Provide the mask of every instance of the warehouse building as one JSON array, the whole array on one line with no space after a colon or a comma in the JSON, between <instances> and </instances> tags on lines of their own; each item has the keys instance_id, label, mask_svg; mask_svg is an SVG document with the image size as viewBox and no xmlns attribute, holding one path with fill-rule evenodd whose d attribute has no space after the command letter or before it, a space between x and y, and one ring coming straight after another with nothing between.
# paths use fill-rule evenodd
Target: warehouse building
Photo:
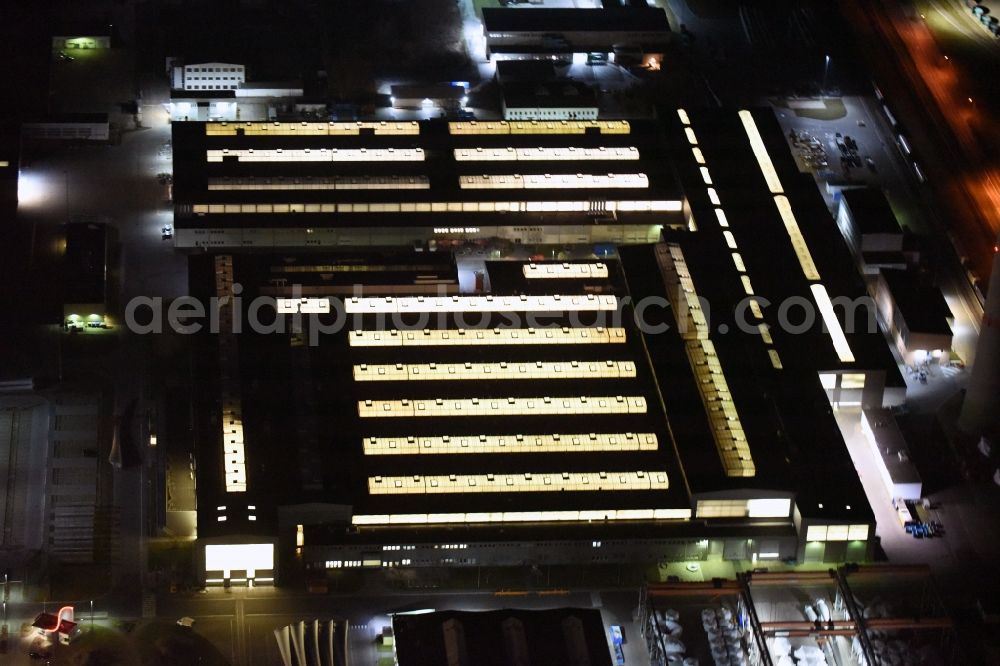
<instances>
[{"instance_id":1,"label":"warehouse building","mask_svg":"<svg viewBox=\"0 0 1000 666\"><path fill-rule=\"evenodd\" d=\"M277 331L203 337L201 362L218 369L219 382L199 386L199 535L207 545L255 545L274 556L204 572L210 583L249 578L245 571L269 564L280 578L281 561L319 578L342 569L703 560L865 561L870 555L875 522L833 411L890 406L904 385L878 327L844 306L864 299L848 248L808 178L798 172L772 114L718 110L687 114L683 109L663 120L665 150L672 156L686 203L685 224L665 225L657 242L620 246L617 260L552 262L489 262L489 294L456 293L450 265L424 262L429 253L387 255L367 249L348 261L330 253L197 255L192 261L191 283L200 297L241 296L224 302L220 321L248 321L259 295L279 299L262 309ZM428 290L425 279L443 283Z\"/></svg>"}]
</instances>

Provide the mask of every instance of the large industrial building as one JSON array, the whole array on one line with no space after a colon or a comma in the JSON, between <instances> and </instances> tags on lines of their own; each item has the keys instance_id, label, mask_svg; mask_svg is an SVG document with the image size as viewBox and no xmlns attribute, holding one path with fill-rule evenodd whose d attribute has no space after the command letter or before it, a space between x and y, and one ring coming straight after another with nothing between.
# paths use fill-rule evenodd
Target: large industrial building
<instances>
[{"instance_id":1,"label":"large industrial building","mask_svg":"<svg viewBox=\"0 0 1000 666\"><path fill-rule=\"evenodd\" d=\"M174 160L175 244L184 248L339 247L411 246L433 240L505 239L515 243L655 243L664 225L684 225L682 198L656 124L619 121L413 122L305 123L176 123L173 132Z\"/></svg>"},{"instance_id":2,"label":"large industrial building","mask_svg":"<svg viewBox=\"0 0 1000 666\"><path fill-rule=\"evenodd\" d=\"M879 408L899 401L904 386L847 247L811 181L798 172L771 114L720 110L672 113L661 121L656 160L646 160L634 125L605 123L551 124L553 128L580 127L580 134L510 134L520 123L380 125L312 126L304 138L268 134L273 126L291 133L299 126L254 125L248 137L239 125L190 124L174 131L180 159L196 165L196 151L210 151L187 177L185 228L193 235L202 223L235 233L278 234L305 217L314 233L368 233L397 244L396 250L366 248L351 256L330 252L206 253L192 259L191 289L202 298L221 297L221 335L205 335L201 361L218 379L199 388L198 519L208 582L273 579L282 562L318 574L344 568L631 562L689 559L860 561L870 556L875 521L833 414L837 408ZM461 165L460 155L497 155L509 181L513 164L552 174L564 155L636 150L647 183L611 200L551 187L533 198L525 173L519 188L485 187L472 203L458 185L439 190L437 180L498 184L496 171L478 177L441 168L406 174L414 189L361 190L359 179L374 178L371 163L345 180L341 165L377 149L388 167L423 158ZM470 237L535 227L541 237L572 227L612 236L633 225L646 229L610 259L560 262L488 261L482 290L460 292L451 253L403 251L398 247L446 233ZM261 181L243 161L291 158L310 164L310 185L286 173L283 180ZM227 333L226 325L257 317L274 324L265 332ZM317 137L349 147L303 148ZM379 195L379 204L357 201L357 194ZM197 189L207 179L230 188ZM317 149L330 176L310 159ZM607 214L592 218L596 200ZM272 203L275 191L289 203Z\"/></svg>"}]
</instances>

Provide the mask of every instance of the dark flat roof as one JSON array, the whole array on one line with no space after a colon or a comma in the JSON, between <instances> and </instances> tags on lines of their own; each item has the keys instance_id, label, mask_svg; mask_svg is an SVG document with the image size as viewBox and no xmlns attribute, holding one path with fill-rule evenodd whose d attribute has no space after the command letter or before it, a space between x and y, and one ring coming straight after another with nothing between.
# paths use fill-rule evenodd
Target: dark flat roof
<instances>
[{"instance_id":1,"label":"dark flat roof","mask_svg":"<svg viewBox=\"0 0 1000 666\"><path fill-rule=\"evenodd\" d=\"M555 65L549 60L497 60L496 65L496 74L498 81L502 84L518 81L548 81L556 78Z\"/></svg>"},{"instance_id":2,"label":"dark flat roof","mask_svg":"<svg viewBox=\"0 0 1000 666\"><path fill-rule=\"evenodd\" d=\"M413 615L394 615L392 619L397 660L400 666L442 666L449 663L449 648L462 654L461 661L453 662L481 666L506 666L517 663L516 655L525 655L531 664L547 665L587 663L591 666L611 666L610 652L600 609L562 608L549 610L530 610L510 609L483 612L445 611ZM582 654L586 654L586 662L579 661Z\"/></svg>"},{"instance_id":3,"label":"dark flat roof","mask_svg":"<svg viewBox=\"0 0 1000 666\"><path fill-rule=\"evenodd\" d=\"M504 104L507 108L560 107L597 107L597 99L593 89L583 83L563 80L557 81L530 83L505 83L502 87L502 93Z\"/></svg>"},{"instance_id":4,"label":"dark flat roof","mask_svg":"<svg viewBox=\"0 0 1000 666\"><path fill-rule=\"evenodd\" d=\"M391 95L398 98L425 98L438 99L443 98L460 99L467 94L465 88L448 84L433 84L429 85L409 84L398 84L391 86Z\"/></svg>"},{"instance_id":5,"label":"dark flat roof","mask_svg":"<svg viewBox=\"0 0 1000 666\"><path fill-rule=\"evenodd\" d=\"M64 304L104 303L106 296L107 227L102 223L71 223L66 226L66 250L63 258L64 294Z\"/></svg>"},{"instance_id":6,"label":"dark flat roof","mask_svg":"<svg viewBox=\"0 0 1000 666\"><path fill-rule=\"evenodd\" d=\"M896 307L897 311L902 317L910 333L920 333L950 336L953 332L947 320L954 318L940 289L927 281L926 277L912 271L893 269L881 270L881 276L885 281Z\"/></svg>"},{"instance_id":7,"label":"dark flat roof","mask_svg":"<svg viewBox=\"0 0 1000 666\"><path fill-rule=\"evenodd\" d=\"M872 188L843 189L841 195L850 212L856 228L859 234L901 234L902 231L885 195L880 189Z\"/></svg>"},{"instance_id":8,"label":"dark flat roof","mask_svg":"<svg viewBox=\"0 0 1000 666\"><path fill-rule=\"evenodd\" d=\"M664 9L645 7L632 7L628 8L596 9L552 8L482 8L483 24L486 32L531 32L548 33L571 32L669 32L670 28Z\"/></svg>"}]
</instances>

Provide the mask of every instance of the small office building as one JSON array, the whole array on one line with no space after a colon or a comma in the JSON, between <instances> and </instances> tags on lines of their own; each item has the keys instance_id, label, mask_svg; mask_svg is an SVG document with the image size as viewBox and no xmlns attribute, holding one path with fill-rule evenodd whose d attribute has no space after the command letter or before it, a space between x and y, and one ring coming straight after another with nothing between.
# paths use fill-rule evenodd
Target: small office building
<instances>
[{"instance_id":1,"label":"small office building","mask_svg":"<svg viewBox=\"0 0 1000 666\"><path fill-rule=\"evenodd\" d=\"M904 362L911 365L928 361L945 363L949 360L952 343L954 317L939 288L929 282L925 276L912 271L882 270L878 276L876 296L880 315Z\"/></svg>"}]
</instances>

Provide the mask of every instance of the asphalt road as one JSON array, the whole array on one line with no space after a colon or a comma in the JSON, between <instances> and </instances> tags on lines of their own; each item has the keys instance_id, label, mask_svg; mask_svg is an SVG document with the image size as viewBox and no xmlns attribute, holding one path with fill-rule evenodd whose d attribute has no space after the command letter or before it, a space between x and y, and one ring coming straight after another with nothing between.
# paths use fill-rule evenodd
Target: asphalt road
<instances>
[{"instance_id":1,"label":"asphalt road","mask_svg":"<svg viewBox=\"0 0 1000 666\"><path fill-rule=\"evenodd\" d=\"M908 3L865 2L850 0L843 5L859 36L880 85L897 103L899 114L917 138L918 147L927 147L921 165L948 207L951 220L950 229L979 276L984 278L989 275L994 247L1000 227L1000 165L996 163L994 121L997 115L991 95L979 94L982 85L994 85L995 78L981 84L976 75L943 53L926 23Z\"/></svg>"}]
</instances>

